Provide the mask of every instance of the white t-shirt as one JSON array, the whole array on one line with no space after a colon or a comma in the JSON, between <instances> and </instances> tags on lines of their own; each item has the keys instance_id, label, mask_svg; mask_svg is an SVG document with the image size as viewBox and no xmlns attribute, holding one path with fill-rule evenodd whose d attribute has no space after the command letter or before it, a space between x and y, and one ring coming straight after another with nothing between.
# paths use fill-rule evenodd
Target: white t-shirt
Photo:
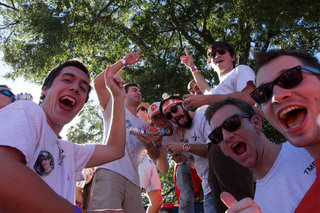
<instances>
[{"instance_id":1,"label":"white t-shirt","mask_svg":"<svg viewBox=\"0 0 320 213\"><path fill-rule=\"evenodd\" d=\"M199 108L196 112L194 117L193 120L191 128L187 129L184 129L183 137L183 141L186 143L187 142L191 144L206 144L208 140L208 136L211 132L209 124L206 120L204 115L205 111L203 109ZM199 177L201 178L202 182L202 186L204 194L205 195L210 194L211 190L208 183L208 159L193 154L194 160L194 166L196 170Z\"/></svg>"},{"instance_id":2,"label":"white t-shirt","mask_svg":"<svg viewBox=\"0 0 320 213\"><path fill-rule=\"evenodd\" d=\"M263 213L271 212L274 213L293 213L299 203L314 181L316 177L316 169L313 163L314 159L310 155L305 149L292 146L289 142L283 143L282 148L273 166L266 176L256 182L256 188L254 200L260 207Z\"/></svg>"},{"instance_id":3,"label":"white t-shirt","mask_svg":"<svg viewBox=\"0 0 320 213\"><path fill-rule=\"evenodd\" d=\"M121 175L126 178L134 184L139 187L140 187L138 168L140 162L144 151L146 149L143 143L134 135L130 134L127 128L126 135L125 156L120 159L103 165L97 168L104 168L112 171ZM129 110L125 109L126 120L130 121L131 125L135 127L141 128L147 131L150 131L150 126L147 122L132 114ZM110 123L112 112L112 99L110 99L108 104L103 112L104 126L104 139L103 143L106 143L106 137L108 136Z\"/></svg>"},{"instance_id":4,"label":"white t-shirt","mask_svg":"<svg viewBox=\"0 0 320 213\"><path fill-rule=\"evenodd\" d=\"M81 175L82 170L94 152L95 145L78 145L68 141L59 140L47 122L45 113L41 107L33 102L29 101L17 101L0 110L0 133L1 137L0 141L0 145L9 146L17 149L21 151L25 157L26 165L40 177L58 194L72 203L74 203L74 196L76 175Z\"/></svg>"},{"instance_id":5,"label":"white t-shirt","mask_svg":"<svg viewBox=\"0 0 320 213\"><path fill-rule=\"evenodd\" d=\"M248 82L252 81L254 85L255 83L255 76L254 72L249 66L245 65L240 65L235 68L226 74L220 77L220 83L209 91L205 91L204 95L213 94L220 94L222 95L231 93L240 92L246 87Z\"/></svg>"}]
</instances>

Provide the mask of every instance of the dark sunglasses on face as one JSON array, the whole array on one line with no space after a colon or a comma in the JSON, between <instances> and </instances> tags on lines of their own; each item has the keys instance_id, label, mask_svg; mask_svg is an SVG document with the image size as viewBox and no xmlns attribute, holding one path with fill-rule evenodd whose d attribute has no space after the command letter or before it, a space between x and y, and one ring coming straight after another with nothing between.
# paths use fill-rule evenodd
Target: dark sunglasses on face
<instances>
[{"instance_id":1,"label":"dark sunglasses on face","mask_svg":"<svg viewBox=\"0 0 320 213\"><path fill-rule=\"evenodd\" d=\"M1 91L0 89L0 93L1 93L7 96L11 97L15 96L14 95L11 91L6 89L2 89Z\"/></svg>"},{"instance_id":2,"label":"dark sunglasses on face","mask_svg":"<svg viewBox=\"0 0 320 213\"><path fill-rule=\"evenodd\" d=\"M239 113L235 114L226 119L220 126L216 128L210 133L208 137L211 141L211 142L215 144L219 144L223 139L223 137L222 128L230 132L236 131L241 125L241 122L240 117L249 118L253 117L252 116L244 114L237 114Z\"/></svg>"},{"instance_id":3,"label":"dark sunglasses on face","mask_svg":"<svg viewBox=\"0 0 320 213\"><path fill-rule=\"evenodd\" d=\"M172 118L172 113L177 113L178 109L177 106L181 104L177 104L177 105L171 107L169 113L168 111L165 115L168 120L171 120Z\"/></svg>"},{"instance_id":4,"label":"dark sunglasses on face","mask_svg":"<svg viewBox=\"0 0 320 213\"><path fill-rule=\"evenodd\" d=\"M216 57L216 53L219 53L219 55L224 55L226 53L226 49L224 48L220 48L215 50L214 50L209 53L208 52L208 57L211 58L215 58Z\"/></svg>"},{"instance_id":5,"label":"dark sunglasses on face","mask_svg":"<svg viewBox=\"0 0 320 213\"><path fill-rule=\"evenodd\" d=\"M143 107L140 107L138 111L140 110L145 111L147 111L147 109Z\"/></svg>"},{"instance_id":6,"label":"dark sunglasses on face","mask_svg":"<svg viewBox=\"0 0 320 213\"><path fill-rule=\"evenodd\" d=\"M301 83L303 79L302 72L310 72L316 75L320 75L320 71L314 68L306 66L300 65L298 66L297 66L287 70L276 78L276 79L266 84L261 85L250 93L251 98L258 104L261 104L266 102L270 100L273 94L273 89L274 85L277 85L285 89L291 89L297 86Z\"/></svg>"}]
</instances>

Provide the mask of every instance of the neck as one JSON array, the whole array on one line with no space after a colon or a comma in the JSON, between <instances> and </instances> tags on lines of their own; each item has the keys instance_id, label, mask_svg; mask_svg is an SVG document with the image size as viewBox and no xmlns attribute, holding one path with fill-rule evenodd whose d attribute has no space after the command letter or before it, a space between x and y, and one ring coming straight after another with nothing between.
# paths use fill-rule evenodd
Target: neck
<instances>
[{"instance_id":1,"label":"neck","mask_svg":"<svg viewBox=\"0 0 320 213\"><path fill-rule=\"evenodd\" d=\"M264 177L270 170L274 164L281 150L282 146L281 144L275 144L266 139L263 142L263 148L262 146L259 152L260 152L260 156L256 156L260 159L257 159L257 165L253 168L252 169L258 180Z\"/></svg>"},{"instance_id":2,"label":"neck","mask_svg":"<svg viewBox=\"0 0 320 213\"><path fill-rule=\"evenodd\" d=\"M130 104L126 103L126 107L128 111L129 110L133 115L137 116L137 113L136 108L137 108L139 104L137 106Z\"/></svg>"}]
</instances>

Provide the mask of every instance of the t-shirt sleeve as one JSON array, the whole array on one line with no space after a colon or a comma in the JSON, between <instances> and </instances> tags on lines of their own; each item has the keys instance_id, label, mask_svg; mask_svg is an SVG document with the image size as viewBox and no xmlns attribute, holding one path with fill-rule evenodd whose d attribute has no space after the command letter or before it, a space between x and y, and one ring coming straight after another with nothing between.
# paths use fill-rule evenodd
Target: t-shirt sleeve
<instances>
[{"instance_id":1,"label":"t-shirt sleeve","mask_svg":"<svg viewBox=\"0 0 320 213\"><path fill-rule=\"evenodd\" d=\"M237 68L237 72L236 91L240 92L241 91L247 86L247 83L251 81L255 84L255 76L254 72L249 66L243 65L239 65Z\"/></svg>"},{"instance_id":2,"label":"t-shirt sleeve","mask_svg":"<svg viewBox=\"0 0 320 213\"><path fill-rule=\"evenodd\" d=\"M33 158L37 145L40 136L41 124L46 120L42 111L36 109L38 105L35 106L29 105L26 107L21 104L16 104L14 103L0 110L0 136L1 134L0 142L0 146L7 146L15 148L21 152L24 156L27 163Z\"/></svg>"},{"instance_id":3,"label":"t-shirt sleeve","mask_svg":"<svg viewBox=\"0 0 320 213\"><path fill-rule=\"evenodd\" d=\"M84 145L74 144L75 158L75 168L76 174L82 171L90 159L95 149L95 144L86 144Z\"/></svg>"}]
</instances>

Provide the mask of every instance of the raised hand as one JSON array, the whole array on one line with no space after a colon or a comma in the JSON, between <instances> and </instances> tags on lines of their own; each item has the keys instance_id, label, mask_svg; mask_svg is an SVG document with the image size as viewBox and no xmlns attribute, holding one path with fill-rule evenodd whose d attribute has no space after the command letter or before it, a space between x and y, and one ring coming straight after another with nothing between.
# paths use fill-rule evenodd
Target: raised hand
<instances>
[{"instance_id":1,"label":"raised hand","mask_svg":"<svg viewBox=\"0 0 320 213\"><path fill-rule=\"evenodd\" d=\"M221 199L225 205L229 208L226 212L227 213L262 213L262 212L259 206L250 198L245 198L239 201L236 200L233 196L233 195L227 192L222 192L220 196Z\"/></svg>"},{"instance_id":2,"label":"raised hand","mask_svg":"<svg viewBox=\"0 0 320 213\"><path fill-rule=\"evenodd\" d=\"M188 68L194 67L194 64L192 54L190 55L186 47L185 49L186 54L187 55L183 56L180 57L181 63L185 64Z\"/></svg>"},{"instance_id":3,"label":"raised hand","mask_svg":"<svg viewBox=\"0 0 320 213\"><path fill-rule=\"evenodd\" d=\"M140 61L139 54L142 53L142 50L141 50L137 52L128 53L124 58L125 62L126 60L127 65L132 65Z\"/></svg>"},{"instance_id":4,"label":"raised hand","mask_svg":"<svg viewBox=\"0 0 320 213\"><path fill-rule=\"evenodd\" d=\"M113 73L109 70L111 70L111 66L109 65L108 65L104 74L105 82L106 87L107 87L112 95L115 96L121 95L121 96L125 97L126 94L123 85L127 82L123 81L118 75L111 74Z\"/></svg>"}]
</instances>

